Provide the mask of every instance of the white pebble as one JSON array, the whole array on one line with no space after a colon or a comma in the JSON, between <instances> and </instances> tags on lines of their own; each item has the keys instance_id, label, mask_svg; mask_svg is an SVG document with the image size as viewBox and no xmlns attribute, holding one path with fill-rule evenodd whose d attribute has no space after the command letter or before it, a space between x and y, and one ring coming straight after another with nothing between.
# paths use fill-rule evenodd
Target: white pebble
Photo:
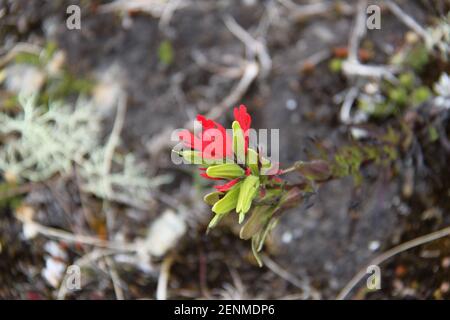
<instances>
[{"instance_id":1,"label":"white pebble","mask_svg":"<svg viewBox=\"0 0 450 320\"><path fill-rule=\"evenodd\" d=\"M380 246L380 242L378 241L371 241L369 244L369 250L374 251L378 250Z\"/></svg>"},{"instance_id":2,"label":"white pebble","mask_svg":"<svg viewBox=\"0 0 450 320\"><path fill-rule=\"evenodd\" d=\"M286 108L291 111L295 110L297 107L297 102L293 99L288 99L286 102Z\"/></svg>"}]
</instances>

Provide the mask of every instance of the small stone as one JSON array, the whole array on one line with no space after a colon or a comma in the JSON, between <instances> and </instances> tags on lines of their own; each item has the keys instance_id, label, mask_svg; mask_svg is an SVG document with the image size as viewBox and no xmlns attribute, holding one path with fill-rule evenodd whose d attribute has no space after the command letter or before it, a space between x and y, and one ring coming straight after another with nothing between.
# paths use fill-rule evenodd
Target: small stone
<instances>
[{"instance_id":1,"label":"small stone","mask_svg":"<svg viewBox=\"0 0 450 320\"><path fill-rule=\"evenodd\" d=\"M420 40L418 35L415 32L409 31L406 34L406 42L410 44L414 44L418 42Z\"/></svg>"},{"instance_id":2,"label":"small stone","mask_svg":"<svg viewBox=\"0 0 450 320\"><path fill-rule=\"evenodd\" d=\"M163 256L166 252L176 245L180 237L183 236L187 228L185 220L178 214L171 210L167 210L151 225L145 242L145 246L149 253L154 256L159 257Z\"/></svg>"},{"instance_id":3,"label":"small stone","mask_svg":"<svg viewBox=\"0 0 450 320\"><path fill-rule=\"evenodd\" d=\"M297 102L293 99L288 99L286 102L286 108L291 111L294 111L297 107Z\"/></svg>"},{"instance_id":4,"label":"small stone","mask_svg":"<svg viewBox=\"0 0 450 320\"><path fill-rule=\"evenodd\" d=\"M293 236L291 232L287 231L285 232L284 232L281 239L283 243L287 244L291 242L293 238Z\"/></svg>"},{"instance_id":5,"label":"small stone","mask_svg":"<svg viewBox=\"0 0 450 320\"><path fill-rule=\"evenodd\" d=\"M450 257L445 257L442 261L442 267L445 268L449 268L450 266Z\"/></svg>"},{"instance_id":6,"label":"small stone","mask_svg":"<svg viewBox=\"0 0 450 320\"><path fill-rule=\"evenodd\" d=\"M53 287L56 288L58 287L66 268L66 264L59 260L55 259L49 256L46 260L46 265L44 269L42 271L42 275L45 280Z\"/></svg>"},{"instance_id":7,"label":"small stone","mask_svg":"<svg viewBox=\"0 0 450 320\"><path fill-rule=\"evenodd\" d=\"M371 241L369 244L368 248L370 249L368 250L374 251L378 250L380 246L380 242L378 241Z\"/></svg>"}]
</instances>

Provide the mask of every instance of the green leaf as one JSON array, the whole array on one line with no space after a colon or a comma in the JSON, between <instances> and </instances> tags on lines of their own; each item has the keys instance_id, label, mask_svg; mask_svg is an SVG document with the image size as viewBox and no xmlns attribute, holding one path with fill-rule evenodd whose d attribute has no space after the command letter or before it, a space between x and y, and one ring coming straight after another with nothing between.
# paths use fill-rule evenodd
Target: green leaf
<instances>
[{"instance_id":1,"label":"green leaf","mask_svg":"<svg viewBox=\"0 0 450 320\"><path fill-rule=\"evenodd\" d=\"M252 237L252 251L254 256L257 261L259 266L262 267L263 265L261 258L259 256L259 252L261 251L265 241L268 235L273 228L275 228L276 224L278 223L278 219L273 218L275 219L270 219L266 224L263 230L262 230L256 234Z\"/></svg>"},{"instance_id":2,"label":"green leaf","mask_svg":"<svg viewBox=\"0 0 450 320\"><path fill-rule=\"evenodd\" d=\"M214 178L218 178L231 179L237 178L243 176L245 173L244 169L242 169L239 165L232 163L225 163L227 164L222 164L216 165L209 167L206 171L207 175Z\"/></svg>"},{"instance_id":3,"label":"green leaf","mask_svg":"<svg viewBox=\"0 0 450 320\"><path fill-rule=\"evenodd\" d=\"M208 225L207 232L208 233L210 229L214 228L222 219L225 215L226 214L215 214L215 216L213 217Z\"/></svg>"},{"instance_id":4,"label":"green leaf","mask_svg":"<svg viewBox=\"0 0 450 320\"><path fill-rule=\"evenodd\" d=\"M404 73L399 76L399 81L402 86L408 89L412 89L414 85L415 79L414 74L410 72L406 73Z\"/></svg>"},{"instance_id":5,"label":"green leaf","mask_svg":"<svg viewBox=\"0 0 450 320\"><path fill-rule=\"evenodd\" d=\"M432 94L429 88L425 86L420 86L412 92L412 101L413 105L418 105L428 100Z\"/></svg>"},{"instance_id":6,"label":"green leaf","mask_svg":"<svg viewBox=\"0 0 450 320\"><path fill-rule=\"evenodd\" d=\"M198 151L187 150L183 150L183 151L176 152L178 151L172 151L174 152L181 156L184 160L191 164L200 164L198 165L204 164L203 160L202 153Z\"/></svg>"},{"instance_id":7,"label":"green leaf","mask_svg":"<svg viewBox=\"0 0 450 320\"><path fill-rule=\"evenodd\" d=\"M239 194L239 198L237 203L236 210L239 214L239 223L242 223L246 213L248 212L251 206L253 200L256 195L260 185L259 177L251 175L245 178L242 184L242 186Z\"/></svg>"},{"instance_id":8,"label":"green leaf","mask_svg":"<svg viewBox=\"0 0 450 320\"><path fill-rule=\"evenodd\" d=\"M236 156L238 164L245 164L245 142L244 133L239 124L237 121L234 121L232 125L233 131L233 150Z\"/></svg>"},{"instance_id":9,"label":"green leaf","mask_svg":"<svg viewBox=\"0 0 450 320\"><path fill-rule=\"evenodd\" d=\"M212 192L205 195L203 199L205 203L212 206L217 202L220 200L220 196L224 194L221 192L215 191L217 192Z\"/></svg>"},{"instance_id":10,"label":"green leaf","mask_svg":"<svg viewBox=\"0 0 450 320\"><path fill-rule=\"evenodd\" d=\"M434 142L438 140L439 138L439 133L436 128L431 126L431 128L430 126L428 130L429 136L429 138L430 142Z\"/></svg>"},{"instance_id":11,"label":"green leaf","mask_svg":"<svg viewBox=\"0 0 450 320\"><path fill-rule=\"evenodd\" d=\"M240 232L240 238L246 240L250 239L252 237L257 233L261 231L268 221L272 215L275 208L272 206L258 206L253 209L251 216L241 229Z\"/></svg>"}]
</instances>

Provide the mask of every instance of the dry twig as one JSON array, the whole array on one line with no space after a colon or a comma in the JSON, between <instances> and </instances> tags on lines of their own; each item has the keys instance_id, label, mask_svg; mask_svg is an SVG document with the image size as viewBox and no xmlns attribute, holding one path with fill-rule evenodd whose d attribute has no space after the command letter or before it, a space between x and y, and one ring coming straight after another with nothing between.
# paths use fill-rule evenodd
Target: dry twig
<instances>
[{"instance_id":1,"label":"dry twig","mask_svg":"<svg viewBox=\"0 0 450 320\"><path fill-rule=\"evenodd\" d=\"M338 295L336 299L341 300L345 299L352 290L361 280L366 274L367 267L373 265L379 265L385 261L398 254L413 248L430 242L450 235L450 226L440 230L417 238L406 242L399 245L379 255L373 259L352 278L348 283L341 291Z\"/></svg>"}]
</instances>

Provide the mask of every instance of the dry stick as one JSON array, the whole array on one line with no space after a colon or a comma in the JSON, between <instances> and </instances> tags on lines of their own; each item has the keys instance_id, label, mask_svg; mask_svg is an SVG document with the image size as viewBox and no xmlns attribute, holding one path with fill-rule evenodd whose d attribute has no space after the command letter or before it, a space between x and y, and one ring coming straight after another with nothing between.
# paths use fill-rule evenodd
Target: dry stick
<instances>
[{"instance_id":1,"label":"dry stick","mask_svg":"<svg viewBox=\"0 0 450 320\"><path fill-rule=\"evenodd\" d=\"M159 28L162 29L166 28L168 26L173 15L177 9L182 3L182 1L180 0L169 0L166 5L165 5L160 17L159 24Z\"/></svg>"},{"instance_id":2,"label":"dry stick","mask_svg":"<svg viewBox=\"0 0 450 320\"><path fill-rule=\"evenodd\" d=\"M109 256L104 257L108 268L109 274L111 278L114 290L117 300L123 300L125 299L123 291L121 284L121 280L118 274L113 261Z\"/></svg>"},{"instance_id":3,"label":"dry stick","mask_svg":"<svg viewBox=\"0 0 450 320\"><path fill-rule=\"evenodd\" d=\"M341 108L339 116L342 123L346 124L350 124L352 122L351 113L351 108L359 93L359 90L357 86L354 86L350 88L345 96L345 98Z\"/></svg>"},{"instance_id":4,"label":"dry stick","mask_svg":"<svg viewBox=\"0 0 450 320\"><path fill-rule=\"evenodd\" d=\"M351 14L353 11L353 7L342 2L337 4L333 1L323 2L301 5L295 3L290 0L278 0L281 4L285 6L291 12L289 12L293 20L298 21L303 21L312 17L329 14L335 11L338 11L343 14Z\"/></svg>"},{"instance_id":5,"label":"dry stick","mask_svg":"<svg viewBox=\"0 0 450 320\"><path fill-rule=\"evenodd\" d=\"M81 257L74 262L74 266L75 265L81 268L87 265L91 262L93 262L103 257L106 257L114 254L118 252L109 250L102 249L96 249ZM69 274L66 273L66 274L62 281L61 282L58 292L57 297L58 300L64 300L67 293L67 282Z\"/></svg>"},{"instance_id":6,"label":"dry stick","mask_svg":"<svg viewBox=\"0 0 450 320\"><path fill-rule=\"evenodd\" d=\"M23 224L28 226L38 233L48 237L55 238L69 242L74 243L80 243L97 247L102 248L113 250L120 252L133 252L137 251L137 244L132 243L132 244L105 241L101 239L93 237L82 235L76 235L69 232L50 227L44 226L36 222L21 217L17 217Z\"/></svg>"},{"instance_id":7,"label":"dry stick","mask_svg":"<svg viewBox=\"0 0 450 320\"><path fill-rule=\"evenodd\" d=\"M234 79L239 79L242 75L242 66L237 65L232 67L227 67L209 62L204 54L198 50L194 50L191 55L196 64L201 68L209 72L218 74L223 77Z\"/></svg>"},{"instance_id":8,"label":"dry stick","mask_svg":"<svg viewBox=\"0 0 450 320\"><path fill-rule=\"evenodd\" d=\"M103 185L104 191L107 197L112 194L112 188L111 183L108 178L111 169L114 153L117 146L119 144L120 136L124 124L127 106L126 99L127 101L127 97L125 93L121 93L118 101L116 115L113 127L107 143L105 147L105 151L103 165ZM111 235L114 225L114 217L111 210L109 210L108 201L104 199L103 204L103 210L105 211L108 234Z\"/></svg>"},{"instance_id":9,"label":"dry stick","mask_svg":"<svg viewBox=\"0 0 450 320\"><path fill-rule=\"evenodd\" d=\"M448 227L403 243L383 253L376 257L372 260L352 278L348 284L343 288L339 294L336 299L341 300L345 299L347 296L366 274L367 267L371 265L378 265L382 263L392 257L398 254L413 248L427 243L450 235L450 225Z\"/></svg>"},{"instance_id":10,"label":"dry stick","mask_svg":"<svg viewBox=\"0 0 450 320\"><path fill-rule=\"evenodd\" d=\"M174 260L173 254L169 254L169 255L165 257L162 263L160 272L157 285L156 295L156 299L159 300L166 300L167 298L167 289L170 276L170 269Z\"/></svg>"},{"instance_id":11,"label":"dry stick","mask_svg":"<svg viewBox=\"0 0 450 320\"><path fill-rule=\"evenodd\" d=\"M424 39L425 42L428 43L431 41L431 37L427 31L418 23L410 16L405 13L396 3L390 0L388 1L384 1L385 4L389 9L398 19Z\"/></svg>"},{"instance_id":12,"label":"dry stick","mask_svg":"<svg viewBox=\"0 0 450 320\"><path fill-rule=\"evenodd\" d=\"M29 192L36 186L37 186L37 183L29 183L25 184L13 187L2 192L0 192L0 200L2 200L18 196Z\"/></svg>"},{"instance_id":13,"label":"dry stick","mask_svg":"<svg viewBox=\"0 0 450 320\"><path fill-rule=\"evenodd\" d=\"M308 285L304 283L284 269L279 266L276 262L269 258L267 255L263 254L261 258L264 264L274 273L290 283L303 291L303 299L308 299L310 296L314 299L320 299L320 293Z\"/></svg>"},{"instance_id":14,"label":"dry stick","mask_svg":"<svg viewBox=\"0 0 450 320\"><path fill-rule=\"evenodd\" d=\"M235 21L235 19L230 16L226 16L224 20L226 26L234 36L235 35L245 46L250 53L255 54L258 58L259 62L261 66L261 73L264 77L269 73L272 67L272 61L266 47L262 42L255 39Z\"/></svg>"},{"instance_id":15,"label":"dry stick","mask_svg":"<svg viewBox=\"0 0 450 320\"><path fill-rule=\"evenodd\" d=\"M119 97L117 108L116 116L112 130L105 149L103 175L105 192L108 194L112 194L112 188L111 183L108 178L111 169L114 153L119 143L122 130L124 125L127 107L127 96L123 91ZM109 273L110 274L116 296L118 300L123 300L124 298L123 292L120 285L120 279L112 260L108 258L106 261ZM103 200L103 209L105 209L108 234L110 238L114 228L114 214L110 209L108 200Z\"/></svg>"},{"instance_id":16,"label":"dry stick","mask_svg":"<svg viewBox=\"0 0 450 320\"><path fill-rule=\"evenodd\" d=\"M38 46L27 43L17 43L7 54L0 58L0 68L7 64L16 57L17 54L21 53L25 53L36 54L36 55L40 54L42 48Z\"/></svg>"},{"instance_id":17,"label":"dry stick","mask_svg":"<svg viewBox=\"0 0 450 320\"><path fill-rule=\"evenodd\" d=\"M349 42L349 50L348 57L344 62L342 67L344 73L348 76L359 76L364 77L385 78L395 82L395 78L392 72L395 72L395 68L391 67L375 65L364 65L359 62L358 53L361 40L366 33L366 14L367 0L359 0L357 7L355 21Z\"/></svg>"},{"instance_id":18,"label":"dry stick","mask_svg":"<svg viewBox=\"0 0 450 320\"><path fill-rule=\"evenodd\" d=\"M355 22L352 31L351 36L349 42L349 49L348 56L347 60L353 62L359 62L358 56L358 52L361 40L366 33L366 14L367 0L359 0L357 6Z\"/></svg>"},{"instance_id":19,"label":"dry stick","mask_svg":"<svg viewBox=\"0 0 450 320\"><path fill-rule=\"evenodd\" d=\"M260 66L256 61L250 60L245 63L245 67L240 80L236 86L232 90L229 95L222 100L219 104L210 110L206 116L214 120L220 117L227 108L237 103L239 99L243 96L260 72ZM256 50L262 69L264 66L268 72L267 68L271 67L271 62L270 57L267 53L264 45L254 39L234 21L232 20L228 20L228 29L231 25L230 33L231 32L242 41L246 41L244 43L250 51ZM165 148L171 145L173 141L170 138L174 130L173 127L165 130L154 138L147 144L147 148L151 154L155 155ZM187 129L193 129L193 125L191 121L188 121L183 127ZM255 47L249 48L249 46L257 46Z\"/></svg>"}]
</instances>

